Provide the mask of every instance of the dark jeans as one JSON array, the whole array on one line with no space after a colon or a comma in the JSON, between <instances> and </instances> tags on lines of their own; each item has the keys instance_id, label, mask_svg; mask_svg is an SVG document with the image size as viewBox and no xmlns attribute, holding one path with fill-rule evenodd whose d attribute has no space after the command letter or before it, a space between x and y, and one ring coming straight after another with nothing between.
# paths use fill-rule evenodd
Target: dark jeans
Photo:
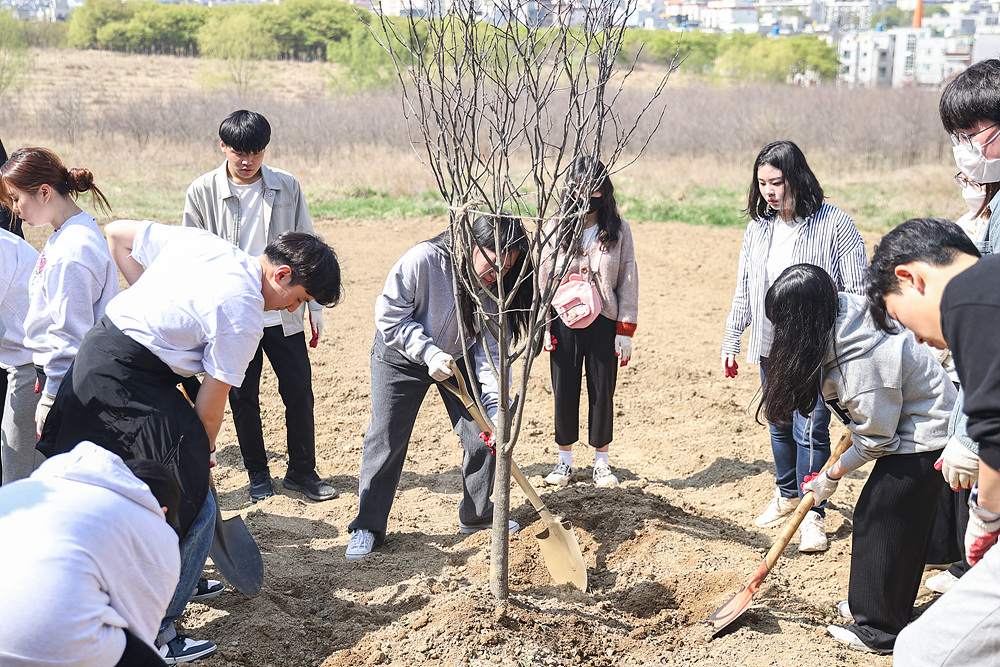
<instances>
[{"instance_id":1,"label":"dark jeans","mask_svg":"<svg viewBox=\"0 0 1000 667\"><path fill-rule=\"evenodd\" d=\"M239 443L247 472L266 472L268 468L260 411L259 393L264 353L268 357L278 381L278 391L284 405L289 473L307 474L313 472L316 466L315 452L314 399L311 383L311 369L303 331L286 337L280 325L265 328L262 340L248 366L242 386L231 388L229 398Z\"/></svg>"},{"instance_id":2,"label":"dark jeans","mask_svg":"<svg viewBox=\"0 0 1000 667\"><path fill-rule=\"evenodd\" d=\"M792 417L791 423L785 426L769 425L772 449L776 472L776 484L784 498L802 497L801 484L807 475L820 471L830 455L830 444L829 425L831 413L820 395L811 417L807 418L796 412ZM766 383L767 359L761 358L760 363L761 383ZM825 503L813 509L825 517Z\"/></svg>"},{"instance_id":3,"label":"dark jeans","mask_svg":"<svg viewBox=\"0 0 1000 667\"><path fill-rule=\"evenodd\" d=\"M560 446L572 445L579 439L579 418L582 377L585 369L587 377L589 444L597 450L611 443L613 436L614 398L619 360L615 354L614 345L617 322L599 315L587 328L575 329L565 326L558 317L552 322L551 332L557 341L555 348L549 353L554 403L555 441Z\"/></svg>"}]
</instances>

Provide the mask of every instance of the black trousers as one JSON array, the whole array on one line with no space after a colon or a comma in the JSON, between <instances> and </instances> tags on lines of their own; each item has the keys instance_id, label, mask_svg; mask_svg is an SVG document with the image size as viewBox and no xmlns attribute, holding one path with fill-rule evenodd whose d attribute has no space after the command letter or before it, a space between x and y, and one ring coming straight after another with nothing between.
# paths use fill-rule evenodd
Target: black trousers
<instances>
[{"instance_id":1,"label":"black trousers","mask_svg":"<svg viewBox=\"0 0 1000 667\"><path fill-rule=\"evenodd\" d=\"M248 365L242 386L231 388L229 396L235 427L246 469L250 473L268 471L268 465L260 412L259 392L264 353L268 357L278 381L278 391L284 405L289 473L309 474L316 468L315 453L314 397L311 384L311 369L303 331L286 337L280 325L265 328L263 337L253 358Z\"/></svg>"},{"instance_id":2,"label":"black trousers","mask_svg":"<svg viewBox=\"0 0 1000 667\"><path fill-rule=\"evenodd\" d=\"M166 664L159 654L148 645L134 635L125 627L124 631L126 638L126 645L122 656L115 667L156 667Z\"/></svg>"},{"instance_id":3,"label":"black trousers","mask_svg":"<svg viewBox=\"0 0 1000 667\"><path fill-rule=\"evenodd\" d=\"M952 563L948 570L952 575L959 578L972 567L965 558L964 538L969 519L968 501L971 494L971 489L959 489L956 493L946 483L942 488L938 501L935 523L926 560L927 563Z\"/></svg>"},{"instance_id":4,"label":"black trousers","mask_svg":"<svg viewBox=\"0 0 1000 667\"><path fill-rule=\"evenodd\" d=\"M886 455L877 461L855 506L849 592L849 603L855 622L849 627L868 646L877 650L892 651L898 633L911 621L912 609L920 584L941 488L945 484L942 475L933 467L941 452Z\"/></svg>"},{"instance_id":5,"label":"black trousers","mask_svg":"<svg viewBox=\"0 0 1000 667\"><path fill-rule=\"evenodd\" d=\"M583 371L587 374L589 444L597 450L609 444L613 438L613 398L617 380L618 360L613 347L618 323L603 316L599 317L587 327L579 330L566 327L558 317L552 322L551 332L557 341L555 348L550 354L550 363L554 402L555 442L562 447L574 444L579 438L579 403Z\"/></svg>"}]
</instances>

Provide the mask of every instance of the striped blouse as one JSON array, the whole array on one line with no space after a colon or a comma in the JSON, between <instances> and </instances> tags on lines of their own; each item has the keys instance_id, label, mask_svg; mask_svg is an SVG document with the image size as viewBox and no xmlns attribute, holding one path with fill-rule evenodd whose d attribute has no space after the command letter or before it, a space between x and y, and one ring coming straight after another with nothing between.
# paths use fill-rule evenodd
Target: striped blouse
<instances>
[{"instance_id":1,"label":"striped blouse","mask_svg":"<svg viewBox=\"0 0 1000 667\"><path fill-rule=\"evenodd\" d=\"M807 263L819 266L829 273L840 291L863 295L865 291L866 255L864 243L850 216L834 206L824 203L816 214L807 218L794 246L792 264ZM727 319L722 350L723 354L738 354L741 349L741 337L749 325L764 320L764 299L768 286L766 276L766 265L773 231L773 216L751 220L746 228L739 259L737 284L730 313ZM755 326L751 328L746 359L750 363L759 363L761 356L766 357L768 350L763 350L762 327Z\"/></svg>"}]
</instances>

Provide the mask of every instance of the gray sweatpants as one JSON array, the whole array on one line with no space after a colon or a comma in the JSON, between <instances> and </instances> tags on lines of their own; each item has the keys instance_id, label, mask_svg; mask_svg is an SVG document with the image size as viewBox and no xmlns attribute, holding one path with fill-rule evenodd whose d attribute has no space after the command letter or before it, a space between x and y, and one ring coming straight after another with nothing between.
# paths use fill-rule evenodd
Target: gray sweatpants
<instances>
[{"instance_id":1,"label":"gray sweatpants","mask_svg":"<svg viewBox=\"0 0 1000 667\"><path fill-rule=\"evenodd\" d=\"M39 395L34 393L36 374L34 366L30 364L0 370L7 374L7 391L4 400L2 423L0 421L0 466L2 466L2 483L6 484L29 476L45 457L35 449L38 439L36 435L34 416Z\"/></svg>"},{"instance_id":2,"label":"gray sweatpants","mask_svg":"<svg viewBox=\"0 0 1000 667\"><path fill-rule=\"evenodd\" d=\"M899 634L894 648L894 664L900 667L980 667L995 664L1000 653L1000 546L994 546L978 564L970 569L953 587Z\"/></svg>"},{"instance_id":3,"label":"gray sweatpants","mask_svg":"<svg viewBox=\"0 0 1000 667\"><path fill-rule=\"evenodd\" d=\"M357 516L349 526L349 532L364 528L374 533L378 544L384 542L388 518L403 468L410 438L418 411L429 388L437 383L429 376L427 366L413 362L383 343L377 333L371 354L371 421L364 437L361 467L359 478L359 507ZM468 412L454 396L439 388L456 435L460 438L464 453L462 462L463 498L459 507L459 522L466 525L489 524L492 520L493 504L490 498L494 482L495 460L492 453L479 436L481 430ZM469 386L471 380L463 358L455 361Z\"/></svg>"}]
</instances>

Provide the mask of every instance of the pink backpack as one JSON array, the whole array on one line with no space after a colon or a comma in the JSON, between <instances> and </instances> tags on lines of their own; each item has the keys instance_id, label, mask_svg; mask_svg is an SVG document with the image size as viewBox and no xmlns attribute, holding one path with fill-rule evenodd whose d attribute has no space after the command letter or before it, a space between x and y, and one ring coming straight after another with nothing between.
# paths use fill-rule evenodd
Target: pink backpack
<instances>
[{"instance_id":1,"label":"pink backpack","mask_svg":"<svg viewBox=\"0 0 1000 667\"><path fill-rule=\"evenodd\" d=\"M602 304L599 292L592 280L585 280L578 272L569 275L563 284L557 289L552 301L552 306L560 318L566 326L577 329L586 328L601 314ZM598 252L598 267L600 260L600 252ZM590 275L594 274L592 269Z\"/></svg>"}]
</instances>

